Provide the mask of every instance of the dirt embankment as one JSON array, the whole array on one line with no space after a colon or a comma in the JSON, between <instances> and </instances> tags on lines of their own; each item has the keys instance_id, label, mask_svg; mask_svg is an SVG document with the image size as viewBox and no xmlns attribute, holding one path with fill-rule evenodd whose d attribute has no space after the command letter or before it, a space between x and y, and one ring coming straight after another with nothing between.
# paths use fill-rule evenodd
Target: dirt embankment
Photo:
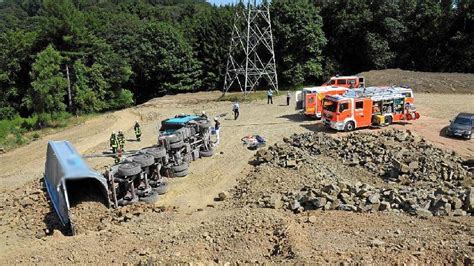
<instances>
[{"instance_id":1,"label":"dirt embankment","mask_svg":"<svg viewBox=\"0 0 474 266\"><path fill-rule=\"evenodd\" d=\"M415 92L432 93L451 93L474 94L474 74L454 73L437 73L427 72L409 71L397 69L388 69L386 70L374 70L361 73L361 75L365 76L367 81L367 86L398 85L409 85Z\"/></svg>"}]
</instances>

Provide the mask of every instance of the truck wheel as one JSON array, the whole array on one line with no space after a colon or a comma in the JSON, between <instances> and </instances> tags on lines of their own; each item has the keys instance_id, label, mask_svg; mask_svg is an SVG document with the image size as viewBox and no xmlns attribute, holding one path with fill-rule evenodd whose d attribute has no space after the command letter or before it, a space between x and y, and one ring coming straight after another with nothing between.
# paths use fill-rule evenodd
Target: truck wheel
<instances>
[{"instance_id":1,"label":"truck wheel","mask_svg":"<svg viewBox=\"0 0 474 266\"><path fill-rule=\"evenodd\" d=\"M166 156L166 150L165 148L160 146L161 147L158 147L146 148L142 150L147 154L149 154L151 155L156 159L158 159Z\"/></svg>"},{"instance_id":2,"label":"truck wheel","mask_svg":"<svg viewBox=\"0 0 474 266\"><path fill-rule=\"evenodd\" d=\"M162 195L167 193L168 191L169 186L168 185L166 182L160 182L156 188L154 188L154 191L158 192L157 193L157 194Z\"/></svg>"},{"instance_id":3,"label":"truck wheel","mask_svg":"<svg viewBox=\"0 0 474 266\"><path fill-rule=\"evenodd\" d=\"M141 197L140 196L139 201L144 202L148 204L151 204L156 203L159 197L158 193L157 192L152 190L149 194L149 195L145 197Z\"/></svg>"},{"instance_id":4,"label":"truck wheel","mask_svg":"<svg viewBox=\"0 0 474 266\"><path fill-rule=\"evenodd\" d=\"M181 141L174 143L170 144L170 148L173 149L180 149L185 146L185 143L182 141Z\"/></svg>"},{"instance_id":5,"label":"truck wheel","mask_svg":"<svg viewBox=\"0 0 474 266\"><path fill-rule=\"evenodd\" d=\"M386 124L391 125L393 122L393 120L391 116L385 116L385 120Z\"/></svg>"},{"instance_id":6,"label":"truck wheel","mask_svg":"<svg viewBox=\"0 0 474 266\"><path fill-rule=\"evenodd\" d=\"M354 122L350 121L346 123L344 129L347 132L353 131L355 129L355 125Z\"/></svg>"},{"instance_id":7,"label":"truck wheel","mask_svg":"<svg viewBox=\"0 0 474 266\"><path fill-rule=\"evenodd\" d=\"M153 156L149 154L140 154L132 157L132 161L138 163L142 168L147 167L154 164L155 160Z\"/></svg>"},{"instance_id":8,"label":"truck wheel","mask_svg":"<svg viewBox=\"0 0 474 266\"><path fill-rule=\"evenodd\" d=\"M209 157L213 156L214 152L213 154L213 150L208 150L210 151L200 151L199 153L201 158L202 157Z\"/></svg>"},{"instance_id":9,"label":"truck wheel","mask_svg":"<svg viewBox=\"0 0 474 266\"><path fill-rule=\"evenodd\" d=\"M176 177L184 177L188 175L188 169L186 169L184 170L179 172L175 172L174 175Z\"/></svg>"},{"instance_id":10,"label":"truck wheel","mask_svg":"<svg viewBox=\"0 0 474 266\"><path fill-rule=\"evenodd\" d=\"M139 164L135 162L128 162L119 165L117 172L120 176L133 176L138 174L142 171L141 170L140 164Z\"/></svg>"},{"instance_id":11,"label":"truck wheel","mask_svg":"<svg viewBox=\"0 0 474 266\"><path fill-rule=\"evenodd\" d=\"M184 162L180 164L175 166L171 166L171 169L175 172L179 172L185 170L189 168L189 164L185 162Z\"/></svg>"}]
</instances>

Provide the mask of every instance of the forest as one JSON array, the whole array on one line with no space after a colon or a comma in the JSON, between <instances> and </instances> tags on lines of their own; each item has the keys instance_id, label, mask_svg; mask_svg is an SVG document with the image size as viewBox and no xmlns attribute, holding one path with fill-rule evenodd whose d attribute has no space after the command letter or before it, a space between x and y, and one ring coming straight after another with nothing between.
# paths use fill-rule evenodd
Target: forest
<instances>
[{"instance_id":1,"label":"forest","mask_svg":"<svg viewBox=\"0 0 474 266\"><path fill-rule=\"evenodd\" d=\"M222 90L235 6L214 6L201 0L0 0L0 120L4 120L33 116L39 117L35 123L41 124L56 114L84 114L124 108L163 95L187 91ZM351 74L373 69L398 68L410 70L441 72L474 72L474 0L334 0L294 1L272 0L270 5L279 83L287 87L316 83L336 73Z\"/></svg>"}]
</instances>

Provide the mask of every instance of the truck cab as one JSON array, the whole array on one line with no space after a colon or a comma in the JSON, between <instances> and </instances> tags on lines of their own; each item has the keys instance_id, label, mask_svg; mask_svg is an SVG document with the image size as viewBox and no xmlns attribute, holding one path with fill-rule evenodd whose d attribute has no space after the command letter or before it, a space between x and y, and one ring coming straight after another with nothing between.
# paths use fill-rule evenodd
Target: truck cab
<instances>
[{"instance_id":1,"label":"truck cab","mask_svg":"<svg viewBox=\"0 0 474 266\"><path fill-rule=\"evenodd\" d=\"M176 116L162 121L160 129L159 128L160 135L168 135L173 134L178 130L187 126L192 121L200 121L205 119L199 116L193 115L178 115Z\"/></svg>"},{"instance_id":2,"label":"truck cab","mask_svg":"<svg viewBox=\"0 0 474 266\"><path fill-rule=\"evenodd\" d=\"M365 87L365 78L362 76L339 76L337 75L332 77L321 86L334 86L350 88L358 88Z\"/></svg>"},{"instance_id":3,"label":"truck cab","mask_svg":"<svg viewBox=\"0 0 474 266\"><path fill-rule=\"evenodd\" d=\"M322 115L323 105L322 107L323 100L326 96L330 95L334 95L341 94L345 93L348 89L344 87L330 86L320 86L316 87L307 88L303 89L303 97L304 101L303 108L303 114L308 117L313 118L320 119Z\"/></svg>"}]
</instances>

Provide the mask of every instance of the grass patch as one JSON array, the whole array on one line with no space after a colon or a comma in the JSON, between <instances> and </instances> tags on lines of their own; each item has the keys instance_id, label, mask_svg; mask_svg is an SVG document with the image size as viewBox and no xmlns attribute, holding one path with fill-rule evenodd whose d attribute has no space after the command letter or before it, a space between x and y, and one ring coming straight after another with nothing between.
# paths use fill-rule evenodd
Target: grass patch
<instances>
[{"instance_id":1,"label":"grass patch","mask_svg":"<svg viewBox=\"0 0 474 266\"><path fill-rule=\"evenodd\" d=\"M7 120L0 120L0 150L7 151L17 148L39 139L43 136L48 135L68 127L77 125L96 115L97 114L91 114L79 116L72 116L67 113L60 113L51 115L50 114L34 115L27 118L23 118L19 116L15 116L13 119Z\"/></svg>"}]
</instances>

